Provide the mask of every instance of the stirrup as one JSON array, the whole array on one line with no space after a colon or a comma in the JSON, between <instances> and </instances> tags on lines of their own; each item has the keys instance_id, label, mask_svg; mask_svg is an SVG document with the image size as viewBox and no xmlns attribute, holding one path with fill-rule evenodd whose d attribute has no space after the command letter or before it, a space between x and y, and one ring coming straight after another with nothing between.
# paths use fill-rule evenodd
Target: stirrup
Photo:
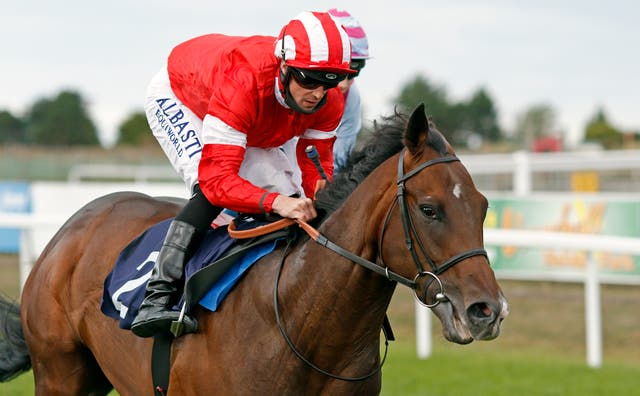
<instances>
[{"instance_id":1,"label":"stirrup","mask_svg":"<svg viewBox=\"0 0 640 396\"><path fill-rule=\"evenodd\" d=\"M186 303L183 303L178 319L172 322L170 326L170 331L174 336L175 338L179 337L185 333L185 331L186 327L184 322L186 306Z\"/></svg>"}]
</instances>

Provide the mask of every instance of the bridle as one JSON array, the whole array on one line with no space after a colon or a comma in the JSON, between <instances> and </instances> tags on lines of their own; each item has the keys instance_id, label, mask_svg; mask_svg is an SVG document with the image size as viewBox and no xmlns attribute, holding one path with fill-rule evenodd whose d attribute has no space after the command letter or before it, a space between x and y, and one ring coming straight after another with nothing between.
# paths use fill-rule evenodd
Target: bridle
<instances>
[{"instance_id":1,"label":"bridle","mask_svg":"<svg viewBox=\"0 0 640 396\"><path fill-rule=\"evenodd\" d=\"M405 182L426 168L438 164L459 161L456 156L450 155L426 161L408 173L404 174L404 158L407 148L403 148L399 156L397 186L398 184L398 191L394 200L388 209L378 240L378 256L382 265L376 264L352 253L329 240L317 230L304 221L296 220L298 224L315 242L360 265L393 281L400 283L414 290L416 298L422 305L432 308L447 300L443 284L438 276L450 268L468 258L480 255L487 257L487 252L481 248L471 249L456 255L438 265L429 256L415 229L407 204ZM418 272L412 280L389 270L382 260L382 242L385 230L389 222L391 213L396 204L398 204L405 237L405 243L412 257ZM368 378L380 371L386 359L388 347L388 341L385 333L385 352L380 364L368 374L357 377L345 377L333 374L317 366L305 358L297 349L287 334L282 323L279 313L277 295L279 280L286 256L294 240L289 240L282 257L274 286L274 308L277 324L286 342L297 357L310 367L319 372L332 378L345 381L360 381ZM426 295L429 284L434 281L438 283L439 291L435 296L435 302L431 304L426 304ZM424 286L423 300L417 295L418 279L429 275L433 279ZM423 256L427 259L432 271L426 271L423 266L413 245L413 239L416 240Z\"/></svg>"},{"instance_id":2,"label":"bridle","mask_svg":"<svg viewBox=\"0 0 640 396\"><path fill-rule=\"evenodd\" d=\"M399 156L397 184L398 190L395 198L387 213L378 241L378 255L384 268L388 268L382 258L382 244L384 233L389 222L392 211L397 203L399 207L405 239L405 244L411 255L418 272L414 278L409 283L405 277L403 284L414 289L416 297L419 303L429 308L437 306L440 302L447 301L443 284L438 276L455 265L471 257L481 255L488 258L486 250L482 248L471 249L454 256L439 265L430 257L416 230L407 203L405 182L426 168L438 164L460 161L458 157L451 155L437 158L427 161L405 174L404 169L404 158L407 148L403 148ZM426 294L429 286L433 281L437 282L440 291L435 294L435 302L431 304L426 303ZM431 277L431 281L424 286L422 299L418 296L417 283L418 279L426 276ZM412 243L415 238L420 251L431 267L431 271L425 270Z\"/></svg>"},{"instance_id":3,"label":"bridle","mask_svg":"<svg viewBox=\"0 0 640 396\"><path fill-rule=\"evenodd\" d=\"M398 189L396 196L389 208L378 239L378 255L381 265L374 263L352 253L334 243L305 222L297 221L300 226L309 234L311 238L321 245L350 260L372 271L384 276L389 280L397 282L414 290L418 301L423 305L430 308L437 306L440 302L447 301L443 284L438 276L455 265L469 258L480 255L488 258L486 249L480 248L471 249L458 254L438 265L430 258L424 245L418 236L416 229L413 223L407 203L405 182L426 168L438 164L459 161L456 156L450 155L426 161L408 173L404 174L404 158L407 148L403 148L399 156L397 185ZM390 270L382 260L382 244L385 231L389 222L392 211L396 204L399 206L405 239L405 244L411 255L418 272L412 280ZM438 283L439 290L433 304L426 304L426 294L429 284L434 281ZM424 288L422 299L417 295L418 279L429 275L432 279ZM415 238L420 251L431 267L431 271L425 270L412 243Z\"/></svg>"}]
</instances>

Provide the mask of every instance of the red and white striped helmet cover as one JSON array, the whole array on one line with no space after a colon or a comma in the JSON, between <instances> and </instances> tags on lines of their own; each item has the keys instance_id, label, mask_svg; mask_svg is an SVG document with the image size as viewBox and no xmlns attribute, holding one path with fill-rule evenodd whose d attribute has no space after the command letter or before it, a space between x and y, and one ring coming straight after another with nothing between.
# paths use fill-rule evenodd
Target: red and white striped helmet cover
<instances>
[{"instance_id":1,"label":"red and white striped helmet cover","mask_svg":"<svg viewBox=\"0 0 640 396\"><path fill-rule=\"evenodd\" d=\"M314 69L339 73L350 73L354 71L349 68L351 56L351 46L347 32L326 12L302 12L283 27L276 42L274 54L279 58L284 58L287 65L303 69Z\"/></svg>"},{"instance_id":2,"label":"red and white striped helmet cover","mask_svg":"<svg viewBox=\"0 0 640 396\"><path fill-rule=\"evenodd\" d=\"M327 11L343 28L346 32L351 42L351 55L352 59L369 59L370 57L369 53L368 40L365 32L358 20L353 17L349 12L334 8Z\"/></svg>"}]
</instances>

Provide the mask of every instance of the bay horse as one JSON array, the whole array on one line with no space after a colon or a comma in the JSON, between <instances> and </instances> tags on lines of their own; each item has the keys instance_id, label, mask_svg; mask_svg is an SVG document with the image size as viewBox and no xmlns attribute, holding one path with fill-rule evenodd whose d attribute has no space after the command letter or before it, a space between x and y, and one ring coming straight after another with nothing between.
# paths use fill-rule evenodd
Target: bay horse
<instances>
[{"instance_id":1,"label":"bay horse","mask_svg":"<svg viewBox=\"0 0 640 396\"><path fill-rule=\"evenodd\" d=\"M491 269L483 247L483 222L488 204L447 141L427 117L422 104L409 117L396 113L378 125L369 145L353 156L350 169L336 176L315 202L323 218L317 229L336 252L308 237L295 242L285 257L281 247L254 264L214 313L197 308L192 312L199 322L198 332L174 339L172 346L169 394L182 395L232 394L236 395L379 394L381 386L380 330L397 283L414 288L417 299L431 307L442 324L445 339L462 345L475 340L491 340L499 335L501 323L508 313L507 303ZM144 339L118 327L117 321L100 313L103 283L121 250L148 227L176 215L180 207L174 202L129 192L119 192L93 200L73 215L54 236L37 261L26 282L21 299L21 321L17 321L17 304L2 300L4 336L0 342L0 377L6 380L32 367L37 395L104 395L114 388L122 395L153 394L150 366L152 339Z\"/></svg>"}]
</instances>

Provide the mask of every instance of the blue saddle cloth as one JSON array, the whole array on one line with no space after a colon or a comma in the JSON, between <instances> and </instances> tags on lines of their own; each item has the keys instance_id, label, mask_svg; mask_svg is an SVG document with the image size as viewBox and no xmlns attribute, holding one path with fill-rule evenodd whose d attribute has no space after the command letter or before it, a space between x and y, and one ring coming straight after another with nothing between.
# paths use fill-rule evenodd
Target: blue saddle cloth
<instances>
[{"instance_id":1,"label":"blue saddle cloth","mask_svg":"<svg viewBox=\"0 0 640 396\"><path fill-rule=\"evenodd\" d=\"M104 282L101 310L105 315L118 319L120 328L129 329L133 320L138 313L138 309L144 298L146 286L149 279L170 224L173 219L168 219L151 227L128 245L120 254L113 269ZM233 264L229 270L213 284L207 293L200 300L198 304L212 311L216 311L224 298L231 290L250 266L262 257L275 249L277 241L271 241L252 248ZM226 226L208 230L202 241L199 248L185 266L185 280L219 258L235 244L235 240L229 236ZM180 304L172 308L178 312Z\"/></svg>"}]
</instances>

